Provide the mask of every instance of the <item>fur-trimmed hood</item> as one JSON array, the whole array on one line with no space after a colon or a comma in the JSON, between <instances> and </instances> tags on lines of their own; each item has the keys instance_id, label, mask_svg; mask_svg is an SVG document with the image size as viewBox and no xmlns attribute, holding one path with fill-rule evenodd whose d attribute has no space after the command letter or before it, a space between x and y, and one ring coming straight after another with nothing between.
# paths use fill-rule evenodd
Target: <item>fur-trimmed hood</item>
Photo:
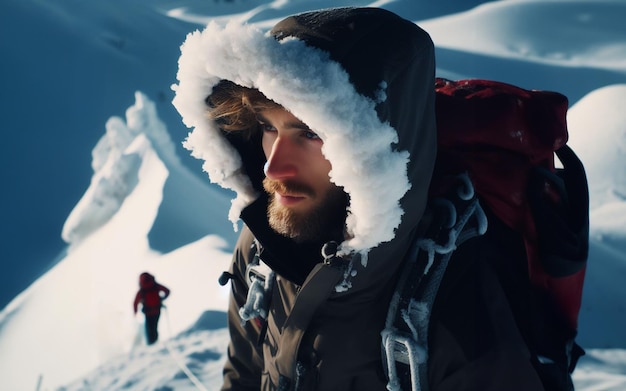
<instances>
[{"instance_id":1,"label":"fur-trimmed hood","mask_svg":"<svg viewBox=\"0 0 626 391\"><path fill-rule=\"evenodd\" d=\"M335 8L295 15L280 22L268 33L251 26L232 23L222 26L212 22L204 30L190 33L182 46L173 102L187 126L193 129L184 143L194 157L204 160L203 168L214 183L236 192L228 218L236 223L242 210L256 199L262 189L251 171L262 172L262 161L255 167L248 167L240 147L230 143L215 123L207 119L205 100L219 81L225 79L240 85L259 89L264 95L283 106L317 133L324 142L322 152L332 165L331 181L344 188L351 198L346 226L349 237L340 247L342 252L366 252L398 236L407 237L417 225L423 212L436 151L436 138L434 112L434 64L433 45L428 35L414 24L384 10L371 8Z\"/></svg>"}]
</instances>

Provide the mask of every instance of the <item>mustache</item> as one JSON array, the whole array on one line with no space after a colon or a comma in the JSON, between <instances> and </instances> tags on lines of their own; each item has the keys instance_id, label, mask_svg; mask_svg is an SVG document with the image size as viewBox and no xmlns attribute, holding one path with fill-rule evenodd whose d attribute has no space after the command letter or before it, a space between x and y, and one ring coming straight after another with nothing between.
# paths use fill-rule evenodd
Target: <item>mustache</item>
<instances>
[{"instance_id":1,"label":"mustache","mask_svg":"<svg viewBox=\"0 0 626 391\"><path fill-rule=\"evenodd\" d=\"M298 195L315 196L315 191L308 185L292 181L288 181L284 182L273 180L266 177L263 181L263 186L266 192L270 194L277 193L281 194L294 195Z\"/></svg>"}]
</instances>

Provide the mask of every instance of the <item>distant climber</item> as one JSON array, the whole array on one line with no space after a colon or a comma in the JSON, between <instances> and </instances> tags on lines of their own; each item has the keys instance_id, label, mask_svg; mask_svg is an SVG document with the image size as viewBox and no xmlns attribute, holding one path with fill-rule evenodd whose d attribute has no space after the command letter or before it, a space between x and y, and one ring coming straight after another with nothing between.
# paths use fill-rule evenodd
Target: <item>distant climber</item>
<instances>
[{"instance_id":1,"label":"distant climber","mask_svg":"<svg viewBox=\"0 0 626 391\"><path fill-rule=\"evenodd\" d=\"M155 277L149 273L145 272L139 276L139 284L140 288L136 295L134 302L134 312L136 315L140 302L142 305L142 311L145 315L145 331L147 344L151 345L158 340L158 330L157 328L163 301L169 296L170 290L166 287L156 282Z\"/></svg>"}]
</instances>

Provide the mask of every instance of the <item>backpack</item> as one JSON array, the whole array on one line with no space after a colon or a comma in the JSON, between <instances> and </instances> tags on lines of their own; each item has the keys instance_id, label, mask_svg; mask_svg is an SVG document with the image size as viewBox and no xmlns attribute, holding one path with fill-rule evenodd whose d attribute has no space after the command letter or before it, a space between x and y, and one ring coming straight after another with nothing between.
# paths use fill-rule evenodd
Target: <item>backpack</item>
<instances>
[{"instance_id":1,"label":"backpack","mask_svg":"<svg viewBox=\"0 0 626 391\"><path fill-rule=\"evenodd\" d=\"M159 293L159 287L155 284L154 286L147 288L141 289L142 301L143 307L142 311L145 313L153 313L156 311L160 311L160 307L162 306L162 299Z\"/></svg>"},{"instance_id":2,"label":"backpack","mask_svg":"<svg viewBox=\"0 0 626 391\"><path fill-rule=\"evenodd\" d=\"M139 293L142 305L142 312L148 315L155 315L160 313L160 310L163 305L162 302L165 297L162 297L160 293L164 288L164 287L157 283L153 275L145 272L140 275L139 283L140 287Z\"/></svg>"},{"instance_id":3,"label":"backpack","mask_svg":"<svg viewBox=\"0 0 626 391\"><path fill-rule=\"evenodd\" d=\"M524 89L504 83L478 79L454 81L438 78L435 85L438 140L438 155L430 190L431 195L425 218L426 228L421 229L412 251L407 257L389 308L386 326L383 332L383 359L389 379L388 390L427 390L428 333L430 313L446 268L456 249L469 239L484 234L489 227L507 227L523 244L528 274L523 276L530 287L529 326L524 331L533 364L546 390L574 390L570 375L584 351L574 343L588 251L589 223L589 205L587 179L581 162L567 145L567 98L559 93ZM555 168L555 153L562 164L563 168Z\"/></svg>"}]
</instances>

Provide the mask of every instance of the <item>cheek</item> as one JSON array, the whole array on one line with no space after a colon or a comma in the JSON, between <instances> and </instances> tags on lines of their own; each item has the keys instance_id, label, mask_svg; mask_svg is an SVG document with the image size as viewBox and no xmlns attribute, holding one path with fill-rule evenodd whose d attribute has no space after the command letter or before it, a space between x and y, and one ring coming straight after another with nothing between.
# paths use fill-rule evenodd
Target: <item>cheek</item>
<instances>
[{"instance_id":1,"label":"cheek","mask_svg":"<svg viewBox=\"0 0 626 391\"><path fill-rule=\"evenodd\" d=\"M321 168L325 173L327 177L332 168L332 166L330 162L324 158L322 162L320 164Z\"/></svg>"},{"instance_id":2,"label":"cheek","mask_svg":"<svg viewBox=\"0 0 626 391\"><path fill-rule=\"evenodd\" d=\"M270 154L271 154L274 141L275 138L271 136L266 132L267 133L263 133L262 140L262 146L266 159L269 158Z\"/></svg>"},{"instance_id":3,"label":"cheek","mask_svg":"<svg viewBox=\"0 0 626 391\"><path fill-rule=\"evenodd\" d=\"M310 167L315 170L316 174L319 178L322 178L324 182L330 181L329 174L332 168L331 163L320 153L315 158L310 161Z\"/></svg>"},{"instance_id":4,"label":"cheek","mask_svg":"<svg viewBox=\"0 0 626 391\"><path fill-rule=\"evenodd\" d=\"M315 159L315 163L319 170L323 171L327 174L329 173L332 168L330 161L326 158L322 152L322 146L321 144L316 148Z\"/></svg>"}]
</instances>

